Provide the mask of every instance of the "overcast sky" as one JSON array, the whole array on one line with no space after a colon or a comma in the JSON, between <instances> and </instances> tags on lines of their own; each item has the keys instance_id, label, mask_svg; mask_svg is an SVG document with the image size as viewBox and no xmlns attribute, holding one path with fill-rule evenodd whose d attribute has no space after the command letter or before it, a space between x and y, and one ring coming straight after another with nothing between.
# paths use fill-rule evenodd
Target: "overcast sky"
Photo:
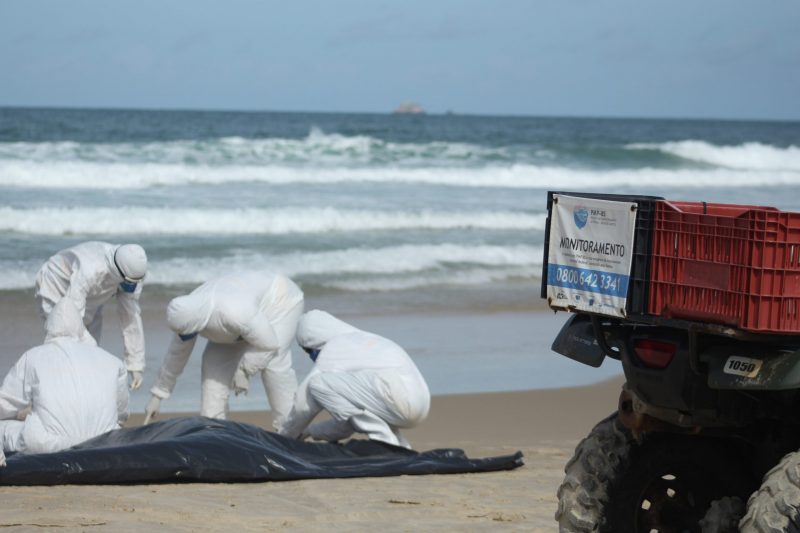
<instances>
[{"instance_id":1,"label":"overcast sky","mask_svg":"<svg viewBox=\"0 0 800 533\"><path fill-rule=\"evenodd\" d=\"M388 112L407 99L418 102L430 112L518 115L688 117L800 119L800 0L573 0L529 1L399 0L390 2L365 0L271 1L140 0L135 2L0 0L0 105L362 112Z\"/></svg>"}]
</instances>

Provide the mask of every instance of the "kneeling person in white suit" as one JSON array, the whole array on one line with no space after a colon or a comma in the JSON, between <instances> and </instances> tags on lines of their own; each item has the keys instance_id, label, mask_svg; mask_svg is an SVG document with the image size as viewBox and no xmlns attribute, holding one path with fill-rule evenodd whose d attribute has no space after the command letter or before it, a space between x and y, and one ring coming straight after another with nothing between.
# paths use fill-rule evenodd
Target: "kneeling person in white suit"
<instances>
[{"instance_id":1,"label":"kneeling person in white suit","mask_svg":"<svg viewBox=\"0 0 800 533\"><path fill-rule=\"evenodd\" d=\"M0 387L0 436L3 450L30 453L42 453L59 451L119 427L128 419L128 401L127 370L120 359L98 347L91 336L87 335L80 313L69 298L63 298L53 308L46 321L47 336L43 345L28 350L9 371Z\"/></svg>"},{"instance_id":2,"label":"kneeling person in white suit","mask_svg":"<svg viewBox=\"0 0 800 533\"><path fill-rule=\"evenodd\" d=\"M281 434L294 438L311 437L318 440L335 441L348 437L355 432L365 433L370 439L410 448L410 443L400 434L400 429L413 427L424 421L428 414L430 403L430 392L423 377L409 356L400 346L385 338L358 329L322 311L314 310L303 315L298 326L297 341L316 363L298 388L294 406ZM324 409L330 413L332 419L309 425L316 415Z\"/></svg>"},{"instance_id":3,"label":"kneeling person in white suit","mask_svg":"<svg viewBox=\"0 0 800 533\"><path fill-rule=\"evenodd\" d=\"M288 277L268 272L245 272L222 276L208 281L187 295L173 299L167 308L167 323L175 333L155 384L151 389L153 396L147 406L145 424L158 413L161 401L171 395L178 377L183 371L199 334L209 340L202 357L201 415L225 420L228 410L228 400L235 376L238 372L237 387L246 389L250 376L260 372L273 413L273 426L279 430L291 408L297 385L296 375L292 367L291 345L294 339L297 323L303 309L303 293Z\"/></svg>"}]
</instances>

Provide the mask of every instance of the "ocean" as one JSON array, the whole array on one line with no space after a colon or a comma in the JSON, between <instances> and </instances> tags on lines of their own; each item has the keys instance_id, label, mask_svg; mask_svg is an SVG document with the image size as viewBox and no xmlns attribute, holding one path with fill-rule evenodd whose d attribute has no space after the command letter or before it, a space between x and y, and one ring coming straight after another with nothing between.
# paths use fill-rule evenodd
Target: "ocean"
<instances>
[{"instance_id":1,"label":"ocean","mask_svg":"<svg viewBox=\"0 0 800 533\"><path fill-rule=\"evenodd\" d=\"M145 291L168 296L185 292L212 276L243 268L265 268L285 272L301 285L308 300L336 301L340 309L424 313L443 308L469 310L474 304L501 311L536 305L542 262L547 190L557 189L665 196L670 199L767 205L800 212L800 122L774 122L409 115L0 108L0 294L31 293L35 271L53 252L85 240L141 243L151 260ZM470 384L444 392L469 392L482 387L479 375ZM569 373L554 385L571 384ZM516 388L501 381L492 388Z\"/></svg>"}]
</instances>

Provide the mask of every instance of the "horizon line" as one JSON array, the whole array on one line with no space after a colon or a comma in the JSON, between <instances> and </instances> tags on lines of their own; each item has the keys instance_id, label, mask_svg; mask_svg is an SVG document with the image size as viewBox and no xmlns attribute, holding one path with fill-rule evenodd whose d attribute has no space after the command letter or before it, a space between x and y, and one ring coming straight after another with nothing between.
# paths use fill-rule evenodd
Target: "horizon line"
<instances>
[{"instance_id":1,"label":"horizon line","mask_svg":"<svg viewBox=\"0 0 800 533\"><path fill-rule=\"evenodd\" d=\"M771 118L752 118L668 116L581 115L547 114L516 114L459 112L452 110L447 110L443 112L399 113L392 110L383 112L375 111L334 111L312 110L286 110L214 108L145 107L84 106L0 104L0 109L57 110L86 111L123 111L146 112L179 112L224 113L305 114L398 116L423 117L460 117L495 118L563 119L618 120L627 120L690 121L739 122L759 122L796 123L800 122L800 117L783 119Z\"/></svg>"}]
</instances>

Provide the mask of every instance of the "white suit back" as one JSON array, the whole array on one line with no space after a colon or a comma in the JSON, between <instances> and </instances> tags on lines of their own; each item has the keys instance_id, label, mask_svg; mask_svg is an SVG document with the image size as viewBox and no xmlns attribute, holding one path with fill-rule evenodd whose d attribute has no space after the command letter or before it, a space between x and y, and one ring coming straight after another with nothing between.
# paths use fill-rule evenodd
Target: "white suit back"
<instances>
[{"instance_id":1,"label":"white suit back","mask_svg":"<svg viewBox=\"0 0 800 533\"><path fill-rule=\"evenodd\" d=\"M309 348L324 348L324 352L317 360L314 369L320 372L326 372L392 369L399 376L411 378L427 389L425 382L417 367L404 349L389 339L356 328L322 311L312 310L305 314L298 326L297 339L301 346Z\"/></svg>"},{"instance_id":2,"label":"white suit back","mask_svg":"<svg viewBox=\"0 0 800 533\"><path fill-rule=\"evenodd\" d=\"M11 418L19 411L30 405L31 411L19 429L19 436L14 447L18 451L31 453L50 452L60 450L119 427L119 423L128 417L127 371L120 360L94 344L90 336L88 342L80 340L84 327L80 316L71 301L65 298L56 305L47 320L47 338L45 343L26 352L9 372L0 388L0 412L4 418Z\"/></svg>"},{"instance_id":3,"label":"white suit back","mask_svg":"<svg viewBox=\"0 0 800 533\"><path fill-rule=\"evenodd\" d=\"M33 349L26 353L24 379L32 401L32 411L26 420L21 442L22 450L31 453L60 450L119 427L120 409L127 412L127 395L126 370L120 360L102 349L72 339L59 339Z\"/></svg>"},{"instance_id":4,"label":"white suit back","mask_svg":"<svg viewBox=\"0 0 800 533\"><path fill-rule=\"evenodd\" d=\"M198 333L213 342L224 344L231 343L244 339L254 346L260 347L258 330L262 322L273 323L283 319L303 298L303 293L293 282L283 275L260 271L236 273L219 277L208 281L187 295L173 299L168 307L167 316L168 326L177 333L184 334Z\"/></svg>"}]
</instances>

